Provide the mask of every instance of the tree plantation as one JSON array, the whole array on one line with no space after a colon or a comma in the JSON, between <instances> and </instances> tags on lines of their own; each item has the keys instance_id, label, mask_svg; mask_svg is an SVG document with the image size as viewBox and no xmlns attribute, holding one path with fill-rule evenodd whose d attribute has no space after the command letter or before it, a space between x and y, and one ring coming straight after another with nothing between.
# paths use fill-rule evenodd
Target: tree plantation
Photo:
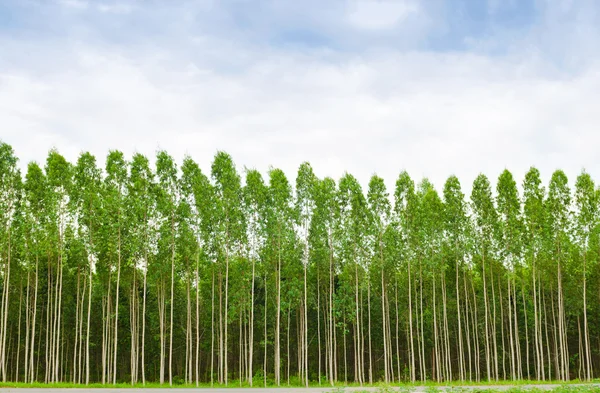
<instances>
[{"instance_id":1,"label":"tree plantation","mask_svg":"<svg viewBox=\"0 0 600 393\"><path fill-rule=\"evenodd\" d=\"M2 380L24 382L211 384L275 385L346 382L366 383L405 381L590 380L600 371L600 192L589 175L583 172L571 183L561 170L554 172L548 184L543 184L538 169L530 168L522 185L505 169L494 186L484 174L474 180L471 195L464 195L458 179L452 175L438 192L427 179L416 182L404 171L389 190L381 178L374 175L364 189L350 173L338 180L318 177L308 163L301 164L294 182L280 169L271 169L266 176L255 170L238 170L227 153L217 152L208 174L189 157L178 163L163 150L150 159L138 153L128 158L118 151L109 152L101 169L92 155L84 152L74 163L52 150L43 165L30 163L22 174L11 146L0 143L0 371Z\"/></svg>"}]
</instances>

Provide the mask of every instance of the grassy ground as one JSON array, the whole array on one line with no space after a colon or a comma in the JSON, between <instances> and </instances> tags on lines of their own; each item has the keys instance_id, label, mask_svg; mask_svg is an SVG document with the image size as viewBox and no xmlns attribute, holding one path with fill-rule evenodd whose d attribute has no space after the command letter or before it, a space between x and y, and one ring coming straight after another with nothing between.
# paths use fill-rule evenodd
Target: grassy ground
<instances>
[{"instance_id":1,"label":"grassy ground","mask_svg":"<svg viewBox=\"0 0 600 393\"><path fill-rule=\"evenodd\" d=\"M593 381L594 385L584 386L573 386L584 382L574 380L567 383L559 381L534 381L528 380L479 382L481 383L455 381L448 383L441 383L429 382L425 384L388 384L378 383L364 386L376 387L378 393L390 393L395 392L406 393L411 392L416 386L425 386L428 393L439 392L441 387L451 387L450 392L495 392L487 386L509 385L514 387L507 391L514 393L523 392L536 392L535 388L530 388L531 385L543 385L556 384L557 386L554 392L567 393L600 392L597 384L600 383L600 379ZM161 385L157 383L150 383L133 385L128 383L108 384L93 383L86 385L67 383L57 383L47 384L39 382L33 383L25 383L7 382L0 384L0 388L133 388L169 388L168 383ZM247 382L231 381L228 385L203 383L198 386L205 388L210 387L229 388L250 387ZM331 393L343 393L345 387L356 387L360 385L353 383L339 383L330 389ZM173 388L196 388L196 385L180 384L173 384ZM281 385L282 392L288 387L305 387L298 383L288 385L285 383ZM327 383L318 384L313 381L308 387L328 387ZM262 380L254 384L254 388L265 387ZM476 389L462 389L467 386L476 387ZM267 383L267 387L277 387L271 383ZM528 385L527 389L518 386Z\"/></svg>"}]
</instances>

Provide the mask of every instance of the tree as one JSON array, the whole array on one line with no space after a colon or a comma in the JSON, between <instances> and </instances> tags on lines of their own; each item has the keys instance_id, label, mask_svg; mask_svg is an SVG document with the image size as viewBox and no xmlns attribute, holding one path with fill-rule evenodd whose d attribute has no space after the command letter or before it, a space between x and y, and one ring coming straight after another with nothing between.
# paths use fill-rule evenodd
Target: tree
<instances>
[{"instance_id":1,"label":"tree","mask_svg":"<svg viewBox=\"0 0 600 393\"><path fill-rule=\"evenodd\" d=\"M256 272L256 265L260 258L260 254L264 246L266 239L266 216L268 189L264 183L262 176L257 170L248 170L246 174L246 183L243 191L244 199L244 210L247 224L248 256L251 262L252 267L251 282L251 293L250 302L251 306L250 315L250 321L248 361L248 372L247 379L250 385L253 386L253 375L254 331L255 290ZM265 338L265 349L266 347L266 336Z\"/></svg>"},{"instance_id":2,"label":"tree","mask_svg":"<svg viewBox=\"0 0 600 393\"><path fill-rule=\"evenodd\" d=\"M308 361L309 354L308 349L308 292L307 275L310 255L309 248L309 230L314 212L315 208L315 194L318 180L315 175L309 163L305 162L299 168L296 183L296 203L299 231L299 237L303 243L303 257L304 287L303 310L301 346L300 369L300 376L307 388L309 377L308 372L309 368Z\"/></svg>"},{"instance_id":3,"label":"tree","mask_svg":"<svg viewBox=\"0 0 600 393\"><path fill-rule=\"evenodd\" d=\"M182 187L184 197L192 208L192 226L196 235L197 248L195 276L196 296L196 353L195 366L196 386L199 386L200 371L199 366L200 356L199 352L200 344L200 298L201 284L199 272L200 264L200 260L207 260L214 252L215 245L212 236L212 223L214 200L214 190L209 180L202 172L199 167L191 158L187 157L184 161L182 167Z\"/></svg>"},{"instance_id":4,"label":"tree","mask_svg":"<svg viewBox=\"0 0 600 393\"><path fill-rule=\"evenodd\" d=\"M584 331L583 344L579 344L584 350L580 356L585 364L584 371L585 380L590 380L593 378L592 374L591 353L588 323L587 286L587 277L589 274L589 270L588 266L595 257L596 253L590 251L590 243L597 241L597 234L596 229L598 225L598 200L594 183L590 175L584 172L578 176L575 187L576 187L575 196L577 214L576 223L576 232L582 258L581 274L583 283L583 311Z\"/></svg>"},{"instance_id":5,"label":"tree","mask_svg":"<svg viewBox=\"0 0 600 393\"><path fill-rule=\"evenodd\" d=\"M159 251L159 259L170 261L170 273L167 274L170 279L170 298L169 305L170 309L169 324L169 354L168 359L169 385L172 386L173 382L173 333L174 329L173 322L174 298L175 268L177 256L176 252L177 230L177 225L178 221L177 212L180 200L177 168L172 158L165 151L161 151L157 154L156 165L156 175L158 180L157 195L157 210L161 217ZM161 287L163 303L158 306L163 308L162 317L163 321L165 316L164 309L164 305L166 286L164 278ZM164 363L164 354L161 358L161 383L163 383ZM163 268L162 273L167 273L166 269ZM165 322L162 322L163 330L165 325ZM161 343L161 349L165 346Z\"/></svg>"},{"instance_id":6,"label":"tree","mask_svg":"<svg viewBox=\"0 0 600 393\"><path fill-rule=\"evenodd\" d=\"M400 234L401 243L406 245L398 259L406 260L407 268L407 285L409 332L408 336L410 359L410 381L415 383L416 379L413 316L412 261L415 257L416 236L415 217L417 213L418 203L415 193L415 188L414 183L407 172L403 171L399 176L396 182L395 195L395 206L394 204L395 218ZM421 361L419 363L421 378L424 379L424 372Z\"/></svg>"},{"instance_id":7,"label":"tree","mask_svg":"<svg viewBox=\"0 0 600 393\"><path fill-rule=\"evenodd\" d=\"M127 187L127 200L128 204L127 215L131 229L130 235L131 249L131 255L133 259L133 273L140 269L143 273L142 296L142 311L137 323L134 327L136 334L132 340L131 353L132 365L131 380L132 384L137 382L141 373L142 384L146 383L145 357L146 351L147 296L148 288L147 281L152 243L154 238L155 229L152 223L156 218L156 203L153 190L156 186L154 182L154 175L150 168L148 158L138 153L133 156L130 165L129 181ZM132 291L132 299L134 299L134 306L137 302L138 291L134 284ZM139 319L141 322L141 337L139 332ZM131 308L135 319L135 307ZM139 312L139 304L137 306Z\"/></svg>"},{"instance_id":8,"label":"tree","mask_svg":"<svg viewBox=\"0 0 600 393\"><path fill-rule=\"evenodd\" d=\"M524 210L524 222L526 230L524 231L525 251L531 271L534 309L534 342L536 365L536 376L537 380L545 380L545 368L543 337L542 327L546 324L543 324L542 319L543 309L540 282L540 255L542 251L545 228L545 224L544 197L545 193L544 189L541 185L540 172L535 168L531 168L526 175L523 185L524 195L523 212ZM547 334L547 324L546 326L546 336Z\"/></svg>"},{"instance_id":9,"label":"tree","mask_svg":"<svg viewBox=\"0 0 600 393\"><path fill-rule=\"evenodd\" d=\"M41 332L41 320L40 323L40 329L36 329L37 314L40 282L43 277L40 277L40 260L44 257L46 245L46 237L44 231L44 225L46 218L45 209L45 205L47 194L47 182L44 174L38 163L30 163L27 170L24 187L25 206L24 210L26 230L25 231L25 237L26 259L33 265L32 260L35 260L34 271L34 279L33 290L29 290L33 295L26 340L25 373L25 382L35 382L37 375L35 368L36 364L35 359L35 349L36 342L41 342L37 332Z\"/></svg>"},{"instance_id":10,"label":"tree","mask_svg":"<svg viewBox=\"0 0 600 393\"><path fill-rule=\"evenodd\" d=\"M545 204L548 217L548 223L550 231L550 240L552 245L553 261L556 265L557 295L557 303L556 324L558 327L558 348L557 352L558 360L558 377L562 380L569 380L569 356L566 321L566 315L564 305L563 274L564 267L569 251L570 246L571 216L571 211L570 207L571 201L570 191L567 178L563 171L558 170L553 173L550 181L548 194Z\"/></svg>"},{"instance_id":11,"label":"tree","mask_svg":"<svg viewBox=\"0 0 600 393\"><path fill-rule=\"evenodd\" d=\"M444 187L444 222L447 253L454 262L455 276L455 291L457 323L458 357L459 380L465 380L468 373L470 379L472 378L470 338L470 333L467 327L466 317L462 317L468 312L466 306L464 310L461 307L461 298L460 273L466 268L464 265L467 254L469 230L469 219L467 215L467 206L461 188L460 182L456 176L451 176L446 181ZM466 341L469 367L467 372L463 335L465 330L467 332ZM467 296L465 292L463 301L465 305ZM463 319L465 324L465 328L463 328Z\"/></svg>"},{"instance_id":12,"label":"tree","mask_svg":"<svg viewBox=\"0 0 600 393\"><path fill-rule=\"evenodd\" d=\"M281 320L281 283L282 263L286 262L285 250L288 242L293 231L293 223L292 192L291 187L283 171L276 169L272 169L269 173L269 186L270 204L268 226L268 241L272 248L273 258L276 262L274 268L277 274L276 287L276 312L274 353L275 383L280 386L281 378L280 338Z\"/></svg>"},{"instance_id":13,"label":"tree","mask_svg":"<svg viewBox=\"0 0 600 393\"><path fill-rule=\"evenodd\" d=\"M110 279L113 267L116 268L115 298L114 305L115 314L113 331L114 337L111 342L113 347L112 362L112 370L109 374L108 380L110 381L112 375L112 383L117 384L117 364L119 321L119 306L121 267L124 258L124 244L127 238L125 228L126 218L125 214L126 190L128 178L127 173L127 163L122 152L112 150L107 157L106 166L106 175L104 188L105 212L105 225L107 244L106 254L110 261L109 270L107 305L109 311L111 299L110 293L111 285ZM107 325L107 330L110 331L111 327ZM110 369L110 361L107 365ZM108 310L106 316L110 315ZM111 350L109 345L107 351Z\"/></svg>"},{"instance_id":14,"label":"tree","mask_svg":"<svg viewBox=\"0 0 600 393\"><path fill-rule=\"evenodd\" d=\"M523 379L522 371L518 321L516 301L516 269L521 262L522 254L522 244L521 240L523 229L521 214L521 206L516 185L512 175L508 170L504 170L498 179L497 190L497 200L499 220L499 253L503 261L508 274L507 281L509 334L511 359L511 373L513 380ZM529 367L529 348L527 344L527 367Z\"/></svg>"},{"instance_id":15,"label":"tree","mask_svg":"<svg viewBox=\"0 0 600 393\"><path fill-rule=\"evenodd\" d=\"M486 376L488 380L499 378L498 371L498 362L496 336L496 305L494 285L493 280L494 272L492 263L495 245L494 239L497 228L497 214L493 202L490 183L486 176L481 174L475 179L471 196L474 221L475 236L474 240L478 251L477 256L481 266L482 272L485 316L484 328L486 365ZM492 281L491 285L492 293L492 305L490 308L488 290L488 275Z\"/></svg>"},{"instance_id":16,"label":"tree","mask_svg":"<svg viewBox=\"0 0 600 393\"><path fill-rule=\"evenodd\" d=\"M389 383L393 378L393 373L392 350L390 335L390 322L389 309L385 306L390 303L387 299L387 284L386 271L391 270L386 264L384 241L384 235L389 224L391 209L389 198L383 179L374 175L369 182L369 188L367 196L372 220L372 252L379 267L381 280L381 291L382 323L384 362L384 382Z\"/></svg>"},{"instance_id":17,"label":"tree","mask_svg":"<svg viewBox=\"0 0 600 393\"><path fill-rule=\"evenodd\" d=\"M14 154L12 147L7 144L0 142L0 219L2 223L0 230L0 243L1 249L0 260L2 260L2 295L0 299L0 368L3 383L7 380L7 348L9 305L11 264L13 263L12 255L13 247L12 232L21 185L21 180L20 173L17 167L17 159Z\"/></svg>"},{"instance_id":18,"label":"tree","mask_svg":"<svg viewBox=\"0 0 600 393\"><path fill-rule=\"evenodd\" d=\"M90 333L93 280L94 265L98 259L97 255L96 234L99 230L101 209L101 170L97 167L95 157L89 153L84 153L80 155L75 168L74 180L75 184L72 191L73 198L76 205L76 212L77 220L80 224L81 235L84 239L87 256L87 271L88 301L87 308L85 349L85 380L86 386L90 381Z\"/></svg>"},{"instance_id":19,"label":"tree","mask_svg":"<svg viewBox=\"0 0 600 393\"><path fill-rule=\"evenodd\" d=\"M343 241L345 248L349 249L349 265L354 268L354 319L354 347L356 363L355 368L355 381L361 384L365 381L365 373L364 356L365 348L363 320L363 297L362 293L366 276L367 244L367 230L370 218L366 199L358 182L352 175L347 174L340 180L338 193L339 221L344 228ZM372 380L372 351L369 349L369 379ZM371 336L367 340L371 345Z\"/></svg>"},{"instance_id":20,"label":"tree","mask_svg":"<svg viewBox=\"0 0 600 393\"><path fill-rule=\"evenodd\" d=\"M228 311L229 265L231 257L239 252L245 236L245 224L241 206L242 199L241 190L241 182L230 155L220 151L215 157L211 169L213 179L215 183L215 199L216 203L214 221L215 235L219 245L218 256L224 259L225 269L225 289L224 310L219 312L219 318L221 329L219 345L219 381L227 385L228 379ZM223 302L221 290L220 292L219 305ZM219 283L222 279L222 271L219 270Z\"/></svg>"}]
</instances>

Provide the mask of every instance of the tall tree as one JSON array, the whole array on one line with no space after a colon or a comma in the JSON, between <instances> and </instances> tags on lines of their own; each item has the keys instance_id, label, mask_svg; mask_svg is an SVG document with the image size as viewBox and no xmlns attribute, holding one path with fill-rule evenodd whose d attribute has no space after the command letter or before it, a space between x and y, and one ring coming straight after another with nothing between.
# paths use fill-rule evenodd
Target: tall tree
<instances>
[{"instance_id":1,"label":"tall tree","mask_svg":"<svg viewBox=\"0 0 600 393\"><path fill-rule=\"evenodd\" d=\"M484 322L484 329L486 365L486 379L498 379L498 362L496 336L496 310L493 278L494 272L492 264L496 245L494 241L498 223L497 213L493 201L490 183L486 176L481 173L474 182L471 197L474 221L475 236L474 240L477 248L476 256L481 269L481 273L483 281L483 290L485 315ZM492 281L490 286L492 291L492 302L490 306L488 284L490 280Z\"/></svg>"},{"instance_id":2,"label":"tall tree","mask_svg":"<svg viewBox=\"0 0 600 393\"><path fill-rule=\"evenodd\" d=\"M240 177L230 156L222 151L215 156L211 169L212 177L215 183L215 194L216 208L214 222L215 231L214 235L219 241L219 256L224 259L225 271L225 290L224 309L219 314L220 323L222 327L219 344L219 381L227 385L228 381L228 327L229 299L228 295L229 283L229 264L232 257L240 252L241 245L245 236L245 225L243 213L241 208L242 204L241 182ZM223 301L221 291L220 294L220 305ZM220 283L222 278L222 271L219 272Z\"/></svg>"},{"instance_id":3,"label":"tall tree","mask_svg":"<svg viewBox=\"0 0 600 393\"><path fill-rule=\"evenodd\" d=\"M109 269L116 269L116 275L114 310L115 315L113 327L109 326L107 328L109 332L112 327L114 336L111 340L113 353L111 359L113 365L108 364L109 369L112 365L112 372L108 374L112 377L112 383L116 385L117 381L119 314L119 305L121 270L122 264L124 260L124 245L127 238L127 234L125 228L126 218L125 214L126 200L126 190L128 179L127 163L122 152L118 151L111 151L108 156L106 162L106 175L104 188L105 212L105 225L107 244L107 256L110 261L110 265ZM111 302L110 293L111 284L109 272L109 284L107 304Z\"/></svg>"},{"instance_id":4,"label":"tall tree","mask_svg":"<svg viewBox=\"0 0 600 393\"><path fill-rule=\"evenodd\" d=\"M570 190L568 186L568 180L564 172L558 170L553 173L550 181L547 198L545 202L550 232L550 239L552 246L552 257L553 261L556 266L557 295L556 322L558 338L558 348L557 352L558 360L558 377L562 380L569 380L569 354L567 332L565 305L564 299L563 274L569 253L571 228L571 199Z\"/></svg>"},{"instance_id":5,"label":"tall tree","mask_svg":"<svg viewBox=\"0 0 600 393\"><path fill-rule=\"evenodd\" d=\"M394 194L395 198L394 210L401 241L406 247L402 249L399 258L406 261L407 273L408 321L408 327L409 355L410 359L409 366L411 383L416 381L416 371L414 337L413 312L412 263L415 256L416 234L415 217L417 213L418 203L415 193L415 186L413 181L405 170L399 176L397 180ZM420 373L422 378L424 374L421 362L419 362Z\"/></svg>"},{"instance_id":6,"label":"tall tree","mask_svg":"<svg viewBox=\"0 0 600 393\"><path fill-rule=\"evenodd\" d=\"M195 375L196 386L199 386L200 372L199 366L200 358L199 348L201 344L200 339L200 301L201 281L199 270L201 261L206 260L212 255L214 255L214 242L212 238L212 223L214 200L214 191L207 176L204 175L198 165L190 158L187 156L182 165L182 185L183 193L188 202L192 207L193 212L192 223L197 239L198 248L196 258L195 280L196 292L196 332Z\"/></svg>"},{"instance_id":7,"label":"tall tree","mask_svg":"<svg viewBox=\"0 0 600 393\"><path fill-rule=\"evenodd\" d=\"M364 282L367 277L365 269L367 264L367 230L369 226L369 213L367 201L356 178L351 175L347 174L340 180L338 194L340 223L344 228L343 240L349 250L350 265L353 269L354 299L354 349L356 362L355 369L355 381L361 384L365 382L365 358L364 321L363 298ZM372 380L372 354L369 350L369 376ZM370 345L372 337L367 337Z\"/></svg>"},{"instance_id":8,"label":"tall tree","mask_svg":"<svg viewBox=\"0 0 600 393\"><path fill-rule=\"evenodd\" d=\"M590 270L591 263L595 262L596 253L590 250L590 245L597 242L598 210L598 196L596 192L594 183L590 175L584 172L578 176L576 183L575 197L577 216L576 220L577 230L577 239L582 259L581 270L581 274L583 285L582 291L583 305L583 345L583 352L580 357L585 365L584 370L584 378L590 381L593 377L592 372L591 349L589 334L588 319L587 288L587 280Z\"/></svg>"},{"instance_id":9,"label":"tall tree","mask_svg":"<svg viewBox=\"0 0 600 393\"><path fill-rule=\"evenodd\" d=\"M530 268L531 276L534 310L534 339L536 380L546 380L545 363L544 356L543 331L542 327L545 325L542 320L543 309L540 282L541 279L540 256L542 252L545 227L545 220L544 201L545 191L542 185L539 171L535 168L531 168L527 173L523 182L524 200L523 206L525 230L524 235L526 260Z\"/></svg>"},{"instance_id":10,"label":"tall tree","mask_svg":"<svg viewBox=\"0 0 600 393\"><path fill-rule=\"evenodd\" d=\"M41 167L36 163L33 162L28 165L25 181L25 220L26 226L25 237L26 257L32 265L35 259L32 275L34 275L33 284L34 288L30 291L33 295L31 302L31 313L28 332L26 341L25 382L35 382L37 376L35 356L36 352L36 343L41 343L41 337L37 336L41 334L41 320L39 329L36 329L37 315L39 296L40 281L43 281L43 276L40 276L40 260L43 260L47 246L44 225L47 218L45 211L46 196L48 191L47 186L47 181ZM38 352L38 361L40 356Z\"/></svg>"},{"instance_id":11,"label":"tall tree","mask_svg":"<svg viewBox=\"0 0 600 393\"><path fill-rule=\"evenodd\" d=\"M305 386L308 387L309 376L308 373L309 368L308 361L309 356L308 341L308 289L307 276L310 255L309 248L309 230L315 207L315 194L318 180L314 174L313 170L309 163L305 162L300 165L297 176L296 183L296 205L299 230L300 232L299 237L303 243L303 253L304 293L302 315L302 332L301 339L300 376L303 381Z\"/></svg>"},{"instance_id":12,"label":"tall tree","mask_svg":"<svg viewBox=\"0 0 600 393\"><path fill-rule=\"evenodd\" d=\"M132 383L136 383L141 375L142 384L146 384L146 370L145 365L146 345L147 303L148 283L147 283L149 264L151 257L151 249L155 236L155 229L153 223L156 219L156 201L154 197L154 175L150 167L148 159L139 153L134 155L130 163L129 180L127 191L127 200L128 204L127 217L130 221L131 233L130 237L131 247L131 254L134 261L133 271L142 270L143 278L142 289L141 332L138 331L138 339L132 341L132 347L131 354L132 362L131 379ZM134 286L132 297L137 300L137 291Z\"/></svg>"},{"instance_id":13,"label":"tall tree","mask_svg":"<svg viewBox=\"0 0 600 393\"><path fill-rule=\"evenodd\" d=\"M7 342L8 332L9 310L10 280L13 248L12 230L21 186L21 178L20 173L17 167L17 159L13 151L12 147L5 143L0 142L0 239L0 244L1 248L0 259L2 263L2 295L0 299L0 370L3 382L7 381Z\"/></svg>"},{"instance_id":14,"label":"tall tree","mask_svg":"<svg viewBox=\"0 0 600 393\"><path fill-rule=\"evenodd\" d=\"M507 270L507 289L509 332L511 363L511 374L513 379L523 379L522 371L518 321L518 311L516 307L516 282L517 268L521 265L522 251L522 235L523 229L521 213L521 205L518 194L516 183L512 175L508 170L504 170L498 179L497 188L497 199L499 222L499 253ZM530 353L527 346L527 358Z\"/></svg>"},{"instance_id":15,"label":"tall tree","mask_svg":"<svg viewBox=\"0 0 600 393\"><path fill-rule=\"evenodd\" d=\"M467 373L472 379L472 368L467 372L467 362L465 358L465 343L463 336L466 330L466 309L461 309L461 295L460 274L463 270L467 253L469 230L469 220L467 214L467 206L461 188L460 182L456 176L451 176L446 181L444 187L444 223L446 234L446 241L447 253L454 262L455 276L455 289L456 311L457 324L456 329L458 365L459 373L459 380L466 380ZM466 341L468 362L471 366L470 336L466 333ZM466 304L466 293L463 299L463 304Z\"/></svg>"},{"instance_id":16,"label":"tall tree","mask_svg":"<svg viewBox=\"0 0 600 393\"><path fill-rule=\"evenodd\" d=\"M97 244L95 242L97 233L101 224L101 169L97 166L95 157L89 153L82 153L79 158L76 165L74 178L75 186L72 191L72 194L77 207L77 220L80 224L81 234L84 239L87 256L87 273L88 297L86 325L85 354L85 380L86 386L90 381L90 333L92 309L93 272L95 268L94 266L98 258Z\"/></svg>"},{"instance_id":17,"label":"tall tree","mask_svg":"<svg viewBox=\"0 0 600 393\"><path fill-rule=\"evenodd\" d=\"M385 186L383 179L375 175L373 175L369 183L369 187L367 196L372 220L372 237L371 242L372 252L376 261L375 264L379 266L381 283L381 299L382 319L381 317L383 341L384 381L388 384L392 378L393 369L391 340L389 336L390 327L389 326L390 322L389 309L385 306L390 303L387 299L387 287L389 279L386 272L390 270L386 263L384 240L384 235L389 224L391 210L391 206L388 193Z\"/></svg>"},{"instance_id":18,"label":"tall tree","mask_svg":"<svg viewBox=\"0 0 600 393\"><path fill-rule=\"evenodd\" d=\"M280 386L281 378L281 354L280 341L281 319L281 277L283 264L287 262L285 253L293 228L293 219L292 194L291 186L288 181L283 171L276 169L272 169L269 173L269 188L270 202L268 230L269 242L272 246L274 264L274 268L277 277L276 282L276 318L275 327L274 358L275 383Z\"/></svg>"},{"instance_id":19,"label":"tall tree","mask_svg":"<svg viewBox=\"0 0 600 393\"><path fill-rule=\"evenodd\" d=\"M253 386L254 329L255 297L256 265L260 258L260 255L266 240L266 216L268 189L264 182L261 174L256 170L249 170L246 174L246 183L243 191L244 199L244 204L247 226L248 252L248 257L252 265L250 302L251 306L250 312L249 331L248 372L247 379L250 385Z\"/></svg>"},{"instance_id":20,"label":"tall tree","mask_svg":"<svg viewBox=\"0 0 600 393\"><path fill-rule=\"evenodd\" d=\"M170 277L170 298L169 305L170 309L169 322L169 348L168 363L169 385L173 385L173 334L174 330L173 321L174 300L175 268L177 256L176 250L178 217L177 212L180 200L180 195L177 166L171 157L165 151L161 151L157 154L156 165L156 175L158 180L157 199L157 208L162 220L160 231L161 239L158 244L163 243L162 252L160 258L164 260L169 260L170 272L167 277ZM160 285L164 295L166 290L165 285ZM161 378L163 373L161 370Z\"/></svg>"}]
</instances>

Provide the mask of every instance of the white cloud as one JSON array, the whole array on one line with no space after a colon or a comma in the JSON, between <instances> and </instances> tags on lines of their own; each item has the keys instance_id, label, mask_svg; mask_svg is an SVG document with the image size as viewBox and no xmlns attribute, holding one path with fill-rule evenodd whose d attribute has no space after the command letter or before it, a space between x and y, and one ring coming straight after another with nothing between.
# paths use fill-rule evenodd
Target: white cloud
<instances>
[{"instance_id":1,"label":"white cloud","mask_svg":"<svg viewBox=\"0 0 600 393\"><path fill-rule=\"evenodd\" d=\"M89 5L88 1L84 0L59 0L59 4L66 7L70 8L81 9L86 9Z\"/></svg>"},{"instance_id":2,"label":"white cloud","mask_svg":"<svg viewBox=\"0 0 600 393\"><path fill-rule=\"evenodd\" d=\"M347 18L351 25L362 29L375 30L392 28L396 25L412 15L418 12L419 8L417 3L406 1L374 0L358 0L350 2L348 7Z\"/></svg>"},{"instance_id":3,"label":"white cloud","mask_svg":"<svg viewBox=\"0 0 600 393\"><path fill-rule=\"evenodd\" d=\"M270 165L284 169L292 178L301 161L309 160L319 175L338 178L346 171L355 174L364 186L375 171L385 178L390 189L401 169L407 169L416 180L427 175L440 189L447 176L457 174L466 190L480 171L495 179L504 168L511 169L520 182L530 165L538 166L547 179L555 168L563 168L573 180L583 167L600 180L600 165L597 159L600 117L596 107L600 99L600 73L596 72L597 57L592 53L586 63L577 69L559 70L548 60L524 50L536 40L531 36L505 56L481 55L465 52L432 53L428 51L351 53L311 51L293 53L281 48L251 47L219 37L203 35L201 41L179 36L168 37L173 45L124 46L72 41L29 42L27 63L0 63L0 139L13 145L24 166L28 160L44 161L48 149L55 146L72 161L81 151L90 150L102 161L109 149L119 149L130 155L137 150L152 157L158 148L166 149L179 160L189 153L207 172L216 150L230 151L240 169L246 166L266 171ZM19 41L4 46L8 57L18 59ZM51 57L52 67L45 66Z\"/></svg>"},{"instance_id":4,"label":"white cloud","mask_svg":"<svg viewBox=\"0 0 600 393\"><path fill-rule=\"evenodd\" d=\"M111 13L122 14L126 14L131 12L133 8L131 5L115 3L116 4L109 4L111 3L104 4L100 3L102 4L97 4L97 9L102 12Z\"/></svg>"}]
</instances>

